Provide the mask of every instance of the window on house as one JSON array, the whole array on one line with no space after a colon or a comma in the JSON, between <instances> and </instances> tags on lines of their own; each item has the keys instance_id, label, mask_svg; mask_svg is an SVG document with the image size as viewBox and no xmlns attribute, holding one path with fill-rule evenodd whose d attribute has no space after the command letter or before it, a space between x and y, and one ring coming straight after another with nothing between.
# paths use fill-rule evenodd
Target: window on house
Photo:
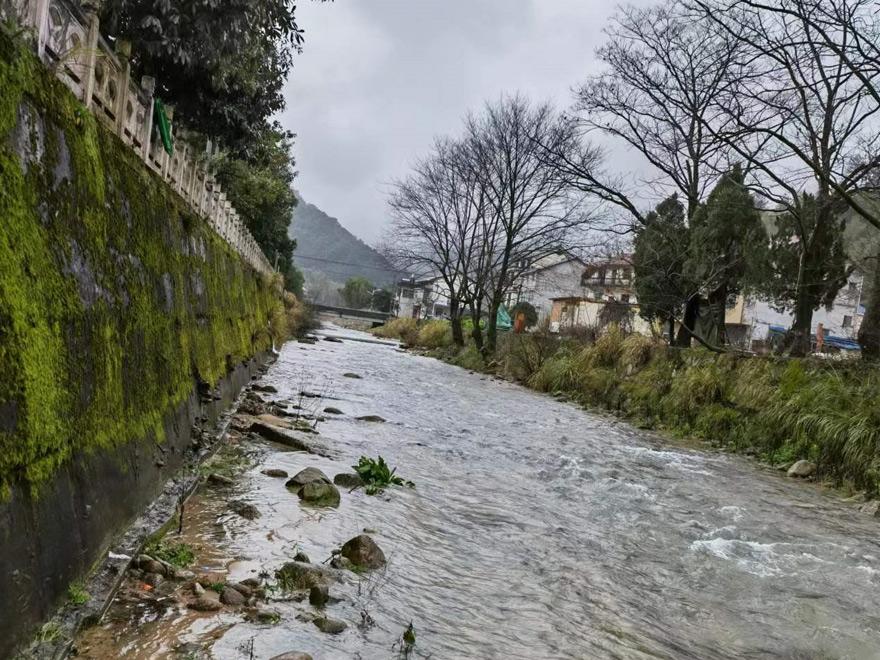
<instances>
[{"instance_id":1,"label":"window on house","mask_svg":"<svg viewBox=\"0 0 880 660\"><path fill-rule=\"evenodd\" d=\"M405 299L412 299L414 296L414 291L411 289L401 289L401 297Z\"/></svg>"},{"instance_id":2,"label":"window on house","mask_svg":"<svg viewBox=\"0 0 880 660\"><path fill-rule=\"evenodd\" d=\"M621 297L621 302L624 303L628 304L630 301L630 295L628 294L622 294Z\"/></svg>"},{"instance_id":3,"label":"window on house","mask_svg":"<svg viewBox=\"0 0 880 660\"><path fill-rule=\"evenodd\" d=\"M853 324L853 317L849 315L845 315L843 318L842 327L845 328L852 328Z\"/></svg>"}]
</instances>

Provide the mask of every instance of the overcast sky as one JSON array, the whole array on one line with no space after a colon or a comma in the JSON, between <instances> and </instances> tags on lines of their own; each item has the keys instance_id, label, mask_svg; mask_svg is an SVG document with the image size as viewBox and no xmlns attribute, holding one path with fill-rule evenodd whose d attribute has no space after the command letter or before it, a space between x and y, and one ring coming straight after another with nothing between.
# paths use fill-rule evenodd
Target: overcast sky
<instances>
[{"instance_id":1,"label":"overcast sky","mask_svg":"<svg viewBox=\"0 0 880 660\"><path fill-rule=\"evenodd\" d=\"M298 134L296 153L299 177L295 186L305 199L341 221L345 227L372 245L380 238L387 221L385 202L386 182L406 174L411 163L429 149L434 136L458 133L463 115L505 92L522 92L536 100L551 100L564 109L572 102L571 87L597 69L593 53L602 40L602 30L616 3L605 0L336 0L332 4L304 1L298 4L298 22L306 31L306 43L286 88L287 109L281 119L286 128Z\"/></svg>"}]
</instances>

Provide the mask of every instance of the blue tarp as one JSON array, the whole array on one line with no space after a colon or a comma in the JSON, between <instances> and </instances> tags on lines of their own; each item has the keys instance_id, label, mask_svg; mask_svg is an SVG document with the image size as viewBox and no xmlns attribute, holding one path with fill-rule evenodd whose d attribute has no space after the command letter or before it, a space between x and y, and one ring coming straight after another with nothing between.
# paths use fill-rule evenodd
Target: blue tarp
<instances>
[{"instance_id":1,"label":"blue tarp","mask_svg":"<svg viewBox=\"0 0 880 660\"><path fill-rule=\"evenodd\" d=\"M828 346L842 350L847 350L856 351L860 350L860 346L857 341L850 338L829 335L825 335L824 342ZM771 333L784 334L788 329L783 326L775 325L770 325L769 329ZM815 343L816 337L813 333L811 337Z\"/></svg>"}]
</instances>

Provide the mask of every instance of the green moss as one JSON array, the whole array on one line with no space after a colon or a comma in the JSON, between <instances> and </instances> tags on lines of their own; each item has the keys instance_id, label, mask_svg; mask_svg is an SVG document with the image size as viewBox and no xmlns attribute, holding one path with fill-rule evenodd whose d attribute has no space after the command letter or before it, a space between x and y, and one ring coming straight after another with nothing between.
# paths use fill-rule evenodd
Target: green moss
<instances>
[{"instance_id":1,"label":"green moss","mask_svg":"<svg viewBox=\"0 0 880 660\"><path fill-rule=\"evenodd\" d=\"M268 321L281 302L276 289L251 269L155 175L150 172L133 151L108 131L22 46L0 31L0 215L4 220L0 228L0 496L8 497L15 482L29 485L35 494L71 456L142 439L164 441L163 419L192 393L197 379L215 385L232 366L269 347Z\"/></svg>"}]
</instances>

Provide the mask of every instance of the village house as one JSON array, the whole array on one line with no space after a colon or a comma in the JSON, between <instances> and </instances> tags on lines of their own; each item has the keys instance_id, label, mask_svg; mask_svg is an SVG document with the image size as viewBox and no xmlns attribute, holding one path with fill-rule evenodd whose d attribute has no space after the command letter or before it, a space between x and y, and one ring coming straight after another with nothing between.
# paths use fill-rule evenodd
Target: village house
<instances>
[{"instance_id":1,"label":"village house","mask_svg":"<svg viewBox=\"0 0 880 660\"><path fill-rule=\"evenodd\" d=\"M395 315L400 318L411 318L422 320L447 318L449 313L450 299L449 289L441 276L418 279L413 277L399 281L397 287L397 294L395 302Z\"/></svg>"},{"instance_id":2,"label":"village house","mask_svg":"<svg viewBox=\"0 0 880 660\"><path fill-rule=\"evenodd\" d=\"M591 327L598 328L611 323L618 323L633 331L651 334L651 326L638 315L638 302L634 286L634 279L631 259L627 254L619 257L593 263L585 267L580 273L578 295L561 295L553 298L549 316L550 330L556 332L578 327Z\"/></svg>"},{"instance_id":3,"label":"village house","mask_svg":"<svg viewBox=\"0 0 880 660\"><path fill-rule=\"evenodd\" d=\"M539 322L547 318L552 312L554 298L569 296L578 296L583 294L582 275L587 264L581 259L565 251L560 251L537 260L519 276L515 285L507 296L506 305L510 308L521 302L527 302L534 307L538 315Z\"/></svg>"}]
</instances>

